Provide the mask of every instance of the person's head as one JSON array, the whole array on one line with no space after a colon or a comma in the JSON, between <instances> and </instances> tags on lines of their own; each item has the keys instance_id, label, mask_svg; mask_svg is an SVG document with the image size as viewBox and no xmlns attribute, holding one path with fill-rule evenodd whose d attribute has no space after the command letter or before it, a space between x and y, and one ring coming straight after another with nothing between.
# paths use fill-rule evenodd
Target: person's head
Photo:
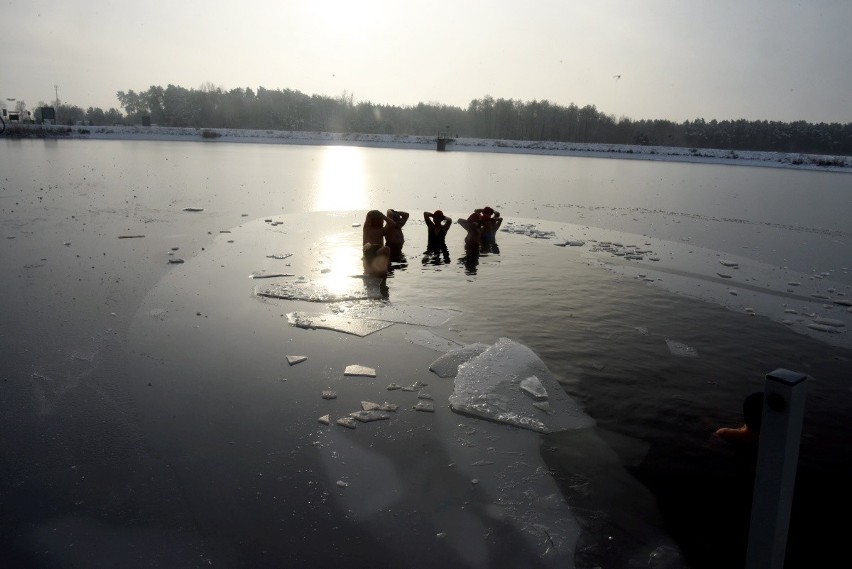
<instances>
[{"instance_id":1,"label":"person's head","mask_svg":"<svg viewBox=\"0 0 852 569\"><path fill-rule=\"evenodd\" d=\"M759 433L761 427L764 396L764 392L755 392L746 397L743 403L743 411L744 421L748 428Z\"/></svg>"},{"instance_id":2,"label":"person's head","mask_svg":"<svg viewBox=\"0 0 852 569\"><path fill-rule=\"evenodd\" d=\"M489 207L491 206L487 206L482 210L483 216L491 216L494 212L493 208Z\"/></svg>"},{"instance_id":3,"label":"person's head","mask_svg":"<svg viewBox=\"0 0 852 569\"><path fill-rule=\"evenodd\" d=\"M472 213L467 219L468 222L475 223L480 223L482 220L482 215L478 213Z\"/></svg>"},{"instance_id":4,"label":"person's head","mask_svg":"<svg viewBox=\"0 0 852 569\"><path fill-rule=\"evenodd\" d=\"M367 224L375 226L377 225L382 226L384 218L382 212L378 210L370 210L366 216L366 220Z\"/></svg>"},{"instance_id":5,"label":"person's head","mask_svg":"<svg viewBox=\"0 0 852 569\"><path fill-rule=\"evenodd\" d=\"M435 210L435 211L432 215L433 219L436 221L442 221L446 218L442 210Z\"/></svg>"}]
</instances>

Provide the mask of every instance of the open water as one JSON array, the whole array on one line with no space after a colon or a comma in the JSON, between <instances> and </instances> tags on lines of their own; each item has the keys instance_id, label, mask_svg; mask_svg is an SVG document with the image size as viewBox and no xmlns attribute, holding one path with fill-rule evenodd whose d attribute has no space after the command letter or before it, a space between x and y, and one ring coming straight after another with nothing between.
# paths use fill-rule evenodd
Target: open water
<instances>
[{"instance_id":1,"label":"open water","mask_svg":"<svg viewBox=\"0 0 852 569\"><path fill-rule=\"evenodd\" d=\"M405 239L407 260L389 279L389 300L453 308L463 312L454 328L462 344L509 337L530 347L603 430L629 442L618 447L624 468L654 495L668 529L691 567L737 566L742 560L751 487L751 457L712 437L715 427L739 424L742 397L761 388L764 375L779 367L806 373L810 381L787 567L810 567L841 556L850 524L833 516L852 507L847 481L852 471L852 368L848 325L831 334L781 322L786 307L800 317L811 310L831 319L848 318L846 306L829 299L852 299L849 249L852 227L849 175L772 168L480 153L443 153L390 149L174 142L2 140L0 144L0 221L2 225L2 417L4 451L0 461L1 555L21 566L91 566L99 527L172 528L193 537L161 542L133 533L118 534L102 558L143 566L153 559L143 550L155 542L165 553L155 559L191 559L211 541L231 539L243 566L273 564L272 536L257 530L269 512L229 501L231 515L169 506L172 498L205 477L203 460L160 482L147 475L164 471L150 463L191 454L193 424L190 412L168 427L139 401L132 329L147 298L171 269L167 255L211 260L241 224L273 217L295 226L316 222L310 212L341 211L342 228L351 230L367 210L393 208L412 212ZM500 254L483 255L475 267L464 266L461 228L450 230L448 264L426 259L422 211L441 209L457 218L488 204L502 213L508 227L526 226L528 235L500 233ZM752 281L720 284L725 264L703 272L695 259L703 255L760 266ZM542 458L556 471L569 471L571 439L557 435L542 440ZM632 265L598 249L602 240L654 250ZM592 511L606 500L630 510L631 496L607 487L578 507ZM636 519L585 528L607 537L642 532ZM258 364L257 338L233 337L224 325L217 340L234 344ZM755 289L775 303L777 313L730 303ZM621 558L598 545L577 555L577 567ZM306 245L330 267L353 261L334 258L334 248ZM92 521L85 529L64 522L83 509ZM670 348L669 341L691 347L690 358ZM204 394L189 398L204 416ZM584 240L584 246L555 247L569 239ZM566 495L578 496L578 490L562 479ZM163 310L188 308L185 297ZM117 544L123 540L138 549L132 554ZM263 417L245 416L243 422L262 423ZM215 283L215 273L199 273L199 277ZM810 285L819 299L799 292ZM170 362L188 373L188 363ZM169 337L178 352L182 339Z\"/></svg>"}]
</instances>

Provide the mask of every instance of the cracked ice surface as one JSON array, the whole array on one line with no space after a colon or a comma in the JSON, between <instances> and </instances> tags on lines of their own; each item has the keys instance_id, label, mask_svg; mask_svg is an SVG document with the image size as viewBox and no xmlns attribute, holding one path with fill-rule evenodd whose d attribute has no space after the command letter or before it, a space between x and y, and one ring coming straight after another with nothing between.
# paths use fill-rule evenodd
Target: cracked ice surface
<instances>
[{"instance_id":1,"label":"cracked ice surface","mask_svg":"<svg viewBox=\"0 0 852 569\"><path fill-rule=\"evenodd\" d=\"M576 402L567 395L541 359L530 348L506 338L501 338L497 343L459 367L454 383L454 390L449 399L453 411L544 433L592 427L595 421L584 412ZM520 389L521 381L535 374L550 397L550 414L535 406L533 400Z\"/></svg>"},{"instance_id":2,"label":"cracked ice surface","mask_svg":"<svg viewBox=\"0 0 852 569\"><path fill-rule=\"evenodd\" d=\"M377 320L359 319L331 314L317 313L293 312L287 314L288 322L295 327L310 329L328 329L364 337L394 324Z\"/></svg>"},{"instance_id":3,"label":"cracked ice surface","mask_svg":"<svg viewBox=\"0 0 852 569\"><path fill-rule=\"evenodd\" d=\"M396 323L410 324L430 327L441 326L462 312L454 309L426 307L401 303L367 302L344 302L331 307L333 312L353 318L361 318L379 320Z\"/></svg>"}]
</instances>

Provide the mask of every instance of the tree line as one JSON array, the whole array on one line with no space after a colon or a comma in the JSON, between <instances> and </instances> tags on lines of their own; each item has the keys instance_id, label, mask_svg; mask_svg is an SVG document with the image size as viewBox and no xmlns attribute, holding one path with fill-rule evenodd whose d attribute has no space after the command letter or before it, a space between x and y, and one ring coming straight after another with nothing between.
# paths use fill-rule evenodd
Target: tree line
<instances>
[{"instance_id":1,"label":"tree line","mask_svg":"<svg viewBox=\"0 0 852 569\"><path fill-rule=\"evenodd\" d=\"M737 120L689 120L679 123L667 120L634 120L603 113L594 106L559 105L543 100L524 101L486 97L471 101L466 109L435 103L404 107L354 101L354 95L344 92L341 96L308 95L299 91L240 88L227 90L208 84L198 89L189 89L173 85L151 87L146 91L118 91L117 97L124 112L62 105L57 109L57 119L64 124L79 122L95 125L142 124L183 127L310 131L399 135L417 135L497 139L711 148L839 155L852 155L852 123L825 123Z\"/></svg>"}]
</instances>

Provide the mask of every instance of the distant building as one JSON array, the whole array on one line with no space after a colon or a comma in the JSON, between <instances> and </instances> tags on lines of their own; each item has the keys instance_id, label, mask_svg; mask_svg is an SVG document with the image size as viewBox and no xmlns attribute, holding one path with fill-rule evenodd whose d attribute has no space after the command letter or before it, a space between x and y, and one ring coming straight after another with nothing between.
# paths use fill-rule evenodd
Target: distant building
<instances>
[{"instance_id":1,"label":"distant building","mask_svg":"<svg viewBox=\"0 0 852 569\"><path fill-rule=\"evenodd\" d=\"M41 117L41 124L56 124L56 115L54 107L39 107L38 111Z\"/></svg>"}]
</instances>

